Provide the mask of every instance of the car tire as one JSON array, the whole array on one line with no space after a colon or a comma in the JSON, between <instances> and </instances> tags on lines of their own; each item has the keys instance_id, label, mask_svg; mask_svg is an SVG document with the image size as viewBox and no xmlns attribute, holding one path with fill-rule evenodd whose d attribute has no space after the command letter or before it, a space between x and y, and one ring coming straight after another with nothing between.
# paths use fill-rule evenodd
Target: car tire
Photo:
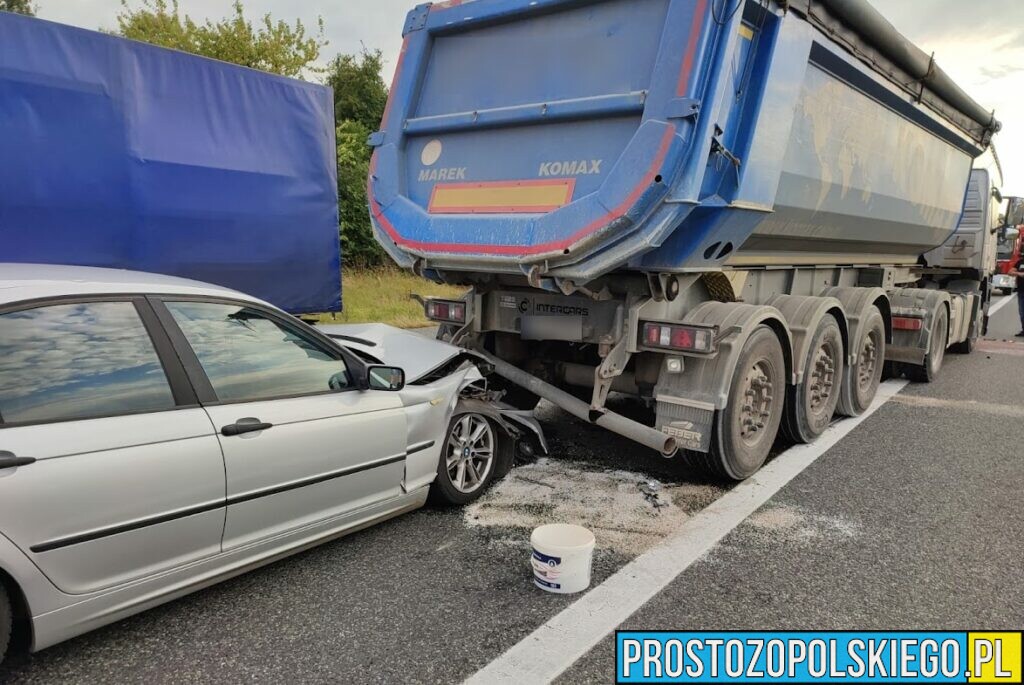
<instances>
[{"instance_id":1,"label":"car tire","mask_svg":"<svg viewBox=\"0 0 1024 685\"><path fill-rule=\"evenodd\" d=\"M4 584L0 581L0 665L4 661L12 632L13 618L11 603Z\"/></svg>"},{"instance_id":2,"label":"car tire","mask_svg":"<svg viewBox=\"0 0 1024 685\"><path fill-rule=\"evenodd\" d=\"M513 442L493 420L479 414L465 413L453 417L447 430L439 457L436 478L431 487L429 497L434 504L445 506L461 506L471 503L483 495L498 475L504 472L506 464L511 463Z\"/></svg>"}]
</instances>

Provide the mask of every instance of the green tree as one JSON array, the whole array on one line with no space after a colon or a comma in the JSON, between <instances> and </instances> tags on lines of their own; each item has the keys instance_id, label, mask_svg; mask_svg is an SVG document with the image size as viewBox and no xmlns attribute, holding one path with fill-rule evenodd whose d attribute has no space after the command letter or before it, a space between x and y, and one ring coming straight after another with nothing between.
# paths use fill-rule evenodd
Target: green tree
<instances>
[{"instance_id":1,"label":"green tree","mask_svg":"<svg viewBox=\"0 0 1024 685\"><path fill-rule=\"evenodd\" d=\"M371 130L357 121L346 120L339 123L336 130L338 166L338 185L340 228L343 258L346 266L363 267L381 266L386 260L386 254L374 238L369 218L366 188L371 153L366 141Z\"/></svg>"},{"instance_id":2,"label":"green tree","mask_svg":"<svg viewBox=\"0 0 1024 685\"><path fill-rule=\"evenodd\" d=\"M35 16L36 12L36 5L30 0L0 0L0 11L4 11L31 16Z\"/></svg>"},{"instance_id":3,"label":"green tree","mask_svg":"<svg viewBox=\"0 0 1024 685\"><path fill-rule=\"evenodd\" d=\"M132 8L127 0L122 0L122 12L117 16L119 34L125 37L287 76L301 78L306 74L320 71L315 65L326 42L323 37L323 21L318 19L317 35L308 36L305 28L299 19L292 24L274 19L267 13L255 27L245 16L241 0L234 0L232 16L215 22L207 19L201 24L180 12L177 0L143 0L140 7Z\"/></svg>"},{"instance_id":4,"label":"green tree","mask_svg":"<svg viewBox=\"0 0 1024 685\"><path fill-rule=\"evenodd\" d=\"M381 76L383 65L382 53L378 50L370 51L365 50L359 55L339 55L332 60L327 68L324 82L334 90L335 118L338 123L348 120L357 122L372 132L378 129L386 105L388 90Z\"/></svg>"},{"instance_id":5,"label":"green tree","mask_svg":"<svg viewBox=\"0 0 1024 685\"><path fill-rule=\"evenodd\" d=\"M374 238L369 218L366 184L371 151L367 144L369 134L378 129L389 94L381 75L383 61L380 51L364 51L359 55L339 55L330 63L325 76L325 83L333 88L337 127L339 208L343 254L346 265L361 267L378 266L386 262L386 255Z\"/></svg>"}]
</instances>

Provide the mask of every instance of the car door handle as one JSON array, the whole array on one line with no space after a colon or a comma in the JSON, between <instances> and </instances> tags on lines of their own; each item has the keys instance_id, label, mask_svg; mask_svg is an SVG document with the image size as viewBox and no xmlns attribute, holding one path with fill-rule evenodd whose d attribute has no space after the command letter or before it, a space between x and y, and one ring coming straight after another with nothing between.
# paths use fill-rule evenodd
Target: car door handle
<instances>
[{"instance_id":1,"label":"car door handle","mask_svg":"<svg viewBox=\"0 0 1024 685\"><path fill-rule=\"evenodd\" d=\"M236 436L248 433L257 432L267 430L274 426L270 423L262 422L258 419L254 418L243 418L232 424L226 425L221 428L221 434L225 436Z\"/></svg>"},{"instance_id":2,"label":"car door handle","mask_svg":"<svg viewBox=\"0 0 1024 685\"><path fill-rule=\"evenodd\" d=\"M6 451L0 451L0 470L15 467L29 465L37 461L36 459L31 457L18 457L13 453Z\"/></svg>"}]
</instances>

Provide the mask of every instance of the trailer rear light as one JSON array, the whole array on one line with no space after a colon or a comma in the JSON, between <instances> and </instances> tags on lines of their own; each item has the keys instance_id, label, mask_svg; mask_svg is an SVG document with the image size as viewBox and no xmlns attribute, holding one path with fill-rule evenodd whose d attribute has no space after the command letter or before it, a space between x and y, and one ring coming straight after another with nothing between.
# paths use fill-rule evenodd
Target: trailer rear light
<instances>
[{"instance_id":1,"label":"trailer rear light","mask_svg":"<svg viewBox=\"0 0 1024 685\"><path fill-rule=\"evenodd\" d=\"M466 321L466 303L459 301L428 300L425 305L425 313L427 318L433 321L464 324Z\"/></svg>"},{"instance_id":2,"label":"trailer rear light","mask_svg":"<svg viewBox=\"0 0 1024 685\"><path fill-rule=\"evenodd\" d=\"M920 331L923 327L923 319L919 318L899 316L895 316L892 320L892 327L897 330L912 331Z\"/></svg>"},{"instance_id":3,"label":"trailer rear light","mask_svg":"<svg viewBox=\"0 0 1024 685\"><path fill-rule=\"evenodd\" d=\"M710 353L714 351L715 328L700 327L658 323L645 323L643 327L643 340L644 346L678 351L700 353Z\"/></svg>"}]
</instances>

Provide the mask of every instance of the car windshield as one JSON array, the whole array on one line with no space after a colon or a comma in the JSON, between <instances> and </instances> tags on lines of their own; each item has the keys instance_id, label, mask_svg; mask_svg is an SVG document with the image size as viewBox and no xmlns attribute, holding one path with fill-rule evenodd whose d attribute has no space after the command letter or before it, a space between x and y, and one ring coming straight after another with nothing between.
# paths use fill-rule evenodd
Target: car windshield
<instances>
[{"instance_id":1,"label":"car windshield","mask_svg":"<svg viewBox=\"0 0 1024 685\"><path fill-rule=\"evenodd\" d=\"M1015 241L1007 240L1000 240L997 244L997 257L1001 259L1009 258L1012 256L1014 244Z\"/></svg>"}]
</instances>

